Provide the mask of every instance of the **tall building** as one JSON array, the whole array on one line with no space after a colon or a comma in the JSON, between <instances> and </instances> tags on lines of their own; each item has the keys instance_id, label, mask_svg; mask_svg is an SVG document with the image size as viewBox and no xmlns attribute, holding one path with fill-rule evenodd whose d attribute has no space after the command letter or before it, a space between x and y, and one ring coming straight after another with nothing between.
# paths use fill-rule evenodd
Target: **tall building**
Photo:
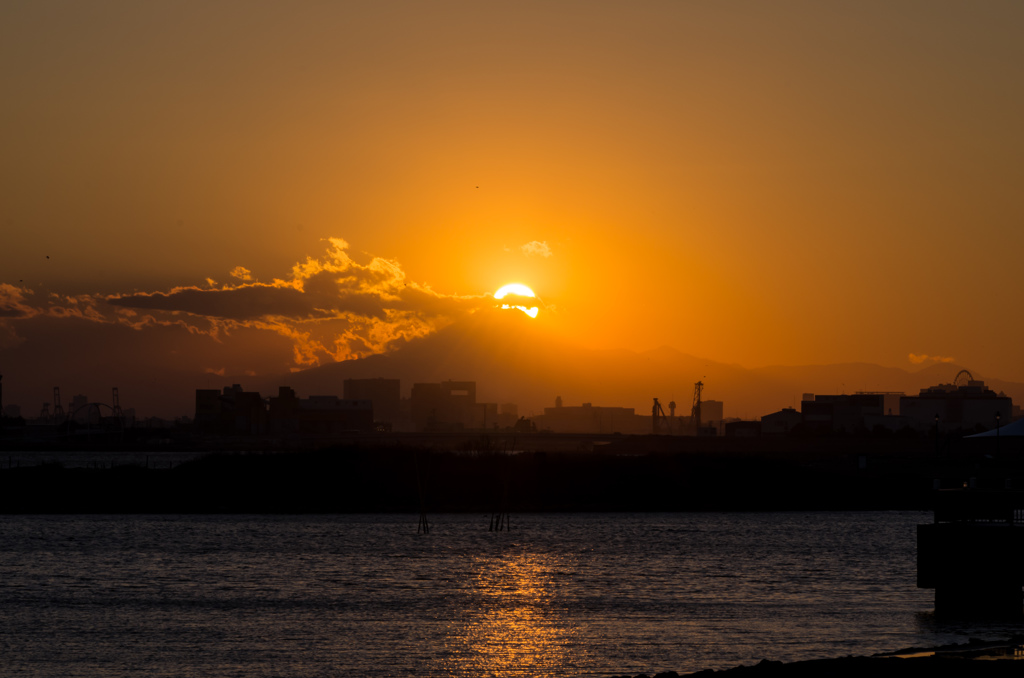
<instances>
[{"instance_id":1,"label":"tall building","mask_svg":"<svg viewBox=\"0 0 1024 678\"><path fill-rule=\"evenodd\" d=\"M417 431L452 430L476 427L478 421L483 422L489 410L478 413L476 401L476 383L471 381L457 382L452 380L439 383L413 383L410 400L412 418ZM492 416L497 419L496 405Z\"/></svg>"},{"instance_id":2,"label":"tall building","mask_svg":"<svg viewBox=\"0 0 1024 678\"><path fill-rule=\"evenodd\" d=\"M374 427L374 410L371 401L339 398L335 396L313 396L303 399L298 398L290 387L280 387L278 396L270 398L268 418L270 433L277 435L297 434L305 437L324 438L359 431L371 431Z\"/></svg>"},{"instance_id":3,"label":"tall building","mask_svg":"<svg viewBox=\"0 0 1024 678\"><path fill-rule=\"evenodd\" d=\"M442 403L442 398L440 384L436 383L414 383L411 390L410 405L411 415L415 429L419 431L437 430L443 419L444 407Z\"/></svg>"},{"instance_id":4,"label":"tall building","mask_svg":"<svg viewBox=\"0 0 1024 678\"><path fill-rule=\"evenodd\" d=\"M245 392L239 384L235 384L220 391L208 389L196 389L196 415L194 421L197 428L213 433L241 435L254 435L266 433L267 416L266 405L259 392Z\"/></svg>"},{"instance_id":5,"label":"tall building","mask_svg":"<svg viewBox=\"0 0 1024 678\"><path fill-rule=\"evenodd\" d=\"M369 379L348 379L344 380L343 396L345 400L367 400L372 402L374 415L377 421L386 422L394 422L400 418L401 399L399 379L371 378Z\"/></svg>"}]
</instances>

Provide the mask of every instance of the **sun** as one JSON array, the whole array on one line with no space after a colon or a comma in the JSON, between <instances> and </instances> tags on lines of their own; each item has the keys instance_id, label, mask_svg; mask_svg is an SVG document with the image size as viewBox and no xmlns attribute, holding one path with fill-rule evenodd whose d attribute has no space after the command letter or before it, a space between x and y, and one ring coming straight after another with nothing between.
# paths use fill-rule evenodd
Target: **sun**
<instances>
[{"instance_id":1,"label":"sun","mask_svg":"<svg viewBox=\"0 0 1024 678\"><path fill-rule=\"evenodd\" d=\"M494 293L494 299L499 300L510 294L521 297L536 298L535 293L527 286L520 283L510 283L502 287ZM536 318L539 310L537 306L528 307L520 305L514 306L507 304L503 304L500 308L505 309L517 308L532 318Z\"/></svg>"}]
</instances>

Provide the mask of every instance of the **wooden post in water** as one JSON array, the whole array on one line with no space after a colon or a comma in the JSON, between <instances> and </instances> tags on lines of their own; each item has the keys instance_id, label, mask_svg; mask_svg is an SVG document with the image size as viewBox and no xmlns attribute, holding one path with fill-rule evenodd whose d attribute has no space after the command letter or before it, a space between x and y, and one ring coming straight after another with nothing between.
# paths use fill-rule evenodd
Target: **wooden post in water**
<instances>
[{"instance_id":1,"label":"wooden post in water","mask_svg":"<svg viewBox=\"0 0 1024 678\"><path fill-rule=\"evenodd\" d=\"M501 509L497 514L491 513L489 531L499 531L510 530L509 519L509 515L507 511Z\"/></svg>"},{"instance_id":2,"label":"wooden post in water","mask_svg":"<svg viewBox=\"0 0 1024 678\"><path fill-rule=\"evenodd\" d=\"M430 526L426 516L422 486L420 475L418 458L419 454L418 450L414 452L414 461L415 465L417 486L420 508L420 512L417 531L417 534L429 534Z\"/></svg>"},{"instance_id":3,"label":"wooden post in water","mask_svg":"<svg viewBox=\"0 0 1024 678\"><path fill-rule=\"evenodd\" d=\"M507 471L507 467L509 463L507 440L503 450L505 458L504 463L505 468L499 470L499 475L502 481L503 489L501 502L497 513L492 513L490 522L489 531L501 531L510 530L508 507L508 488L509 480ZM514 447L514 439L513 440L513 449Z\"/></svg>"}]
</instances>

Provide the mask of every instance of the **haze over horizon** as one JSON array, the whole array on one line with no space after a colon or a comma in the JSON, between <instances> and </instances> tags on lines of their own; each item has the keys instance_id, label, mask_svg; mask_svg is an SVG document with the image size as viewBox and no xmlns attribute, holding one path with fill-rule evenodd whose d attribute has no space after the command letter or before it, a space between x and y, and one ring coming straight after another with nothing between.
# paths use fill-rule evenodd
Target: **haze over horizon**
<instances>
[{"instance_id":1,"label":"haze over horizon","mask_svg":"<svg viewBox=\"0 0 1024 678\"><path fill-rule=\"evenodd\" d=\"M261 379L396 350L493 307L493 291L511 282L527 284L539 298L536 355L643 353L665 346L701 360L746 368L863 363L910 371L933 365L965 366L985 378L1024 383L1015 300L1024 216L1018 193L1024 174L1023 5L1011 2L787 3L522 3L503 7L462 2L354 4L56 2L0 6L0 74L6 105L0 108L0 362L5 403L17 402L30 417L58 383L66 396L132 383L149 390L142 413L161 411L161 389L223 385L224 376ZM676 386L675 399L685 402L695 374ZM557 394L585 393L588 375ZM608 403L639 407L639 394Z\"/></svg>"}]
</instances>

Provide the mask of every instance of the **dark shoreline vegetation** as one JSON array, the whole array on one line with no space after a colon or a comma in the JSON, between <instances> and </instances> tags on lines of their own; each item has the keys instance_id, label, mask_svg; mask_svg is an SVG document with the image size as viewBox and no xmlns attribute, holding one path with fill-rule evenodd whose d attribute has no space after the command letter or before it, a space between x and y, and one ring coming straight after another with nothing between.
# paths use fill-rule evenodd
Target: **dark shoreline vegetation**
<instances>
[{"instance_id":1,"label":"dark shoreline vegetation","mask_svg":"<svg viewBox=\"0 0 1024 678\"><path fill-rule=\"evenodd\" d=\"M0 465L0 513L356 513L549 512L857 510L924 510L932 508L933 481L940 477L947 486L959 486L969 477L997 476L999 485L1020 475L1019 454L1002 459L971 451L938 459L929 440L907 445L906 441L821 440L770 448L752 441L696 441L686 450L677 439L641 438L605 442L580 451L524 450L511 455L487 438L464 441L454 451L412 444L371 444L365 441L313 450L196 453L196 457L168 468L137 464L71 468L55 462L21 466Z\"/></svg>"}]
</instances>

